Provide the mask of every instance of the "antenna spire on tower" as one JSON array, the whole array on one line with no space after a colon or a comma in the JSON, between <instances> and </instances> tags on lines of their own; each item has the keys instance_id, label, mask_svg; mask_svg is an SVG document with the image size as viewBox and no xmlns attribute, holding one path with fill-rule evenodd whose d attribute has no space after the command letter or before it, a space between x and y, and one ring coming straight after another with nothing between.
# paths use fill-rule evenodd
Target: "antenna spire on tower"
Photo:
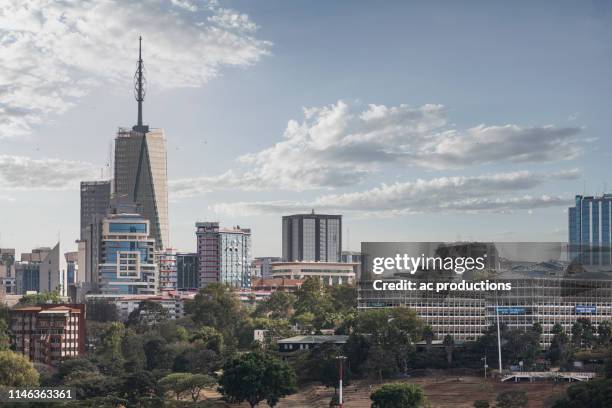
<instances>
[{"instance_id":1,"label":"antenna spire on tower","mask_svg":"<svg viewBox=\"0 0 612 408\"><path fill-rule=\"evenodd\" d=\"M148 130L148 126L143 125L142 114L142 107L146 92L145 88L146 82L144 75L144 66L142 58L142 38L143 37L139 36L139 56L135 78L134 92L135 98L138 103L138 115L137 124L134 128L134 130L145 132L149 131Z\"/></svg>"}]
</instances>

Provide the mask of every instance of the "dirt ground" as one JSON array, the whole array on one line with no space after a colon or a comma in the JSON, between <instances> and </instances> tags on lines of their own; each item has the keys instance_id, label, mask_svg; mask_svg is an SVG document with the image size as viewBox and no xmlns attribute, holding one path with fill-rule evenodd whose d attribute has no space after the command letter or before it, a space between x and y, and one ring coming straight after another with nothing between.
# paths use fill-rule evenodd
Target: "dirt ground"
<instances>
[{"instance_id":1,"label":"dirt ground","mask_svg":"<svg viewBox=\"0 0 612 408\"><path fill-rule=\"evenodd\" d=\"M497 395L505 391L516 390L525 391L528 396L530 408L548 407L550 402L563 397L568 383L541 382L501 383L491 379L485 380L481 377L437 375L439 376L413 378L400 381L403 382L415 383L422 386L427 396L430 408L472 408L475 400L484 399L493 404ZM302 389L296 394L283 399L278 403L277 408L327 408L334 391L333 389L315 385L311 385ZM345 408L370 408L371 402L368 395L380 385L357 380L345 388L344 396ZM215 393L208 393L207 397L214 400L220 396ZM239 405L229 405L233 407L248 407L247 402ZM264 401L259 407L267 407Z\"/></svg>"}]
</instances>

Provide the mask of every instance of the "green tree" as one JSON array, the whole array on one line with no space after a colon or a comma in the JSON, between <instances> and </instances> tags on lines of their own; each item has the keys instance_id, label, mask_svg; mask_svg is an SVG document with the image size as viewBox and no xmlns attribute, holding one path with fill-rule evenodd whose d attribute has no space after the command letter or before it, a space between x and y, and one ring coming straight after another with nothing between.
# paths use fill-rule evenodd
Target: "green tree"
<instances>
[{"instance_id":1,"label":"green tree","mask_svg":"<svg viewBox=\"0 0 612 408\"><path fill-rule=\"evenodd\" d=\"M158 335L154 335L143 343L143 349L145 354L146 370L165 369L171 369L177 354L174 351L162 337Z\"/></svg>"},{"instance_id":2,"label":"green tree","mask_svg":"<svg viewBox=\"0 0 612 408\"><path fill-rule=\"evenodd\" d=\"M125 360L124 367L129 371L139 371L144 369L146 364L146 356L144 350L142 335L137 334L133 329L127 329L121 343L121 352Z\"/></svg>"},{"instance_id":3,"label":"green tree","mask_svg":"<svg viewBox=\"0 0 612 408\"><path fill-rule=\"evenodd\" d=\"M172 392L176 400L179 400L188 394L194 402L198 401L202 390L207 387L211 387L216 384L216 381L210 376L202 374L180 373L172 373L159 380L158 384L164 392Z\"/></svg>"},{"instance_id":4,"label":"green tree","mask_svg":"<svg viewBox=\"0 0 612 408\"><path fill-rule=\"evenodd\" d=\"M87 319L90 320L100 322L111 322L119 320L119 316L118 311L116 305L112 302L106 299L89 299L86 304L87 315Z\"/></svg>"},{"instance_id":5,"label":"green tree","mask_svg":"<svg viewBox=\"0 0 612 408\"><path fill-rule=\"evenodd\" d=\"M121 345L123 338L125 335L125 328L121 322L112 322L106 329L103 333L100 340L100 346L99 353L103 355L105 354L114 357L122 357L121 349Z\"/></svg>"},{"instance_id":6,"label":"green tree","mask_svg":"<svg viewBox=\"0 0 612 408\"><path fill-rule=\"evenodd\" d=\"M10 333L7 321L3 319L0 319L0 351L3 350L7 350L10 348L11 340Z\"/></svg>"},{"instance_id":7,"label":"green tree","mask_svg":"<svg viewBox=\"0 0 612 408\"><path fill-rule=\"evenodd\" d=\"M149 371L135 371L127 374L121 377L119 391L119 395L128 402L127 406L134 406L145 405L139 403L146 401L156 401L157 389L157 382L153 373Z\"/></svg>"},{"instance_id":8,"label":"green tree","mask_svg":"<svg viewBox=\"0 0 612 408\"><path fill-rule=\"evenodd\" d=\"M216 283L212 283L201 289L195 297L193 301L188 302L185 307L187 313L193 320L197 324L212 327L223 333L224 337L226 343L233 340L237 324L243 316L240 302L238 298L227 285Z\"/></svg>"},{"instance_id":9,"label":"green tree","mask_svg":"<svg viewBox=\"0 0 612 408\"><path fill-rule=\"evenodd\" d=\"M595 330L592 324L588 318L579 318L574 323L571 328L572 338L572 343L577 347L583 347L587 348L592 346L595 341Z\"/></svg>"},{"instance_id":10,"label":"green tree","mask_svg":"<svg viewBox=\"0 0 612 408\"><path fill-rule=\"evenodd\" d=\"M3 320L7 322L10 321L10 310L11 310L7 305L0 303L0 320Z\"/></svg>"},{"instance_id":11,"label":"green tree","mask_svg":"<svg viewBox=\"0 0 612 408\"><path fill-rule=\"evenodd\" d=\"M261 315L262 314L266 314L273 318L288 318L293 315L294 307L296 300L296 296L291 293L281 291L277 291L272 293L270 297L265 301L260 303L257 307L255 314Z\"/></svg>"},{"instance_id":12,"label":"green tree","mask_svg":"<svg viewBox=\"0 0 612 408\"><path fill-rule=\"evenodd\" d=\"M219 383L221 384L219 389L228 401L237 402L247 401L252 408L264 399L272 408L283 397L296 392L295 372L288 364L270 355L259 352L251 352L231 358L225 365Z\"/></svg>"},{"instance_id":13,"label":"green tree","mask_svg":"<svg viewBox=\"0 0 612 408\"><path fill-rule=\"evenodd\" d=\"M422 406L425 402L425 396L421 387L415 384L403 383L395 383L391 384L385 384L379 389L375 391L369 396L372 401L372 408L416 408Z\"/></svg>"},{"instance_id":14,"label":"green tree","mask_svg":"<svg viewBox=\"0 0 612 408\"><path fill-rule=\"evenodd\" d=\"M567 388L567 398L557 401L553 406L553 408L581 408L585 407L594 408L603 408L612 407L612 379L605 379L601 380L591 381L573 385Z\"/></svg>"},{"instance_id":15,"label":"green tree","mask_svg":"<svg viewBox=\"0 0 612 408\"><path fill-rule=\"evenodd\" d=\"M50 292L46 291L41 293L31 294L25 295L20 298L18 304L21 305L27 305L46 304L50 303L57 304L62 302L62 300L59 291L52 291Z\"/></svg>"},{"instance_id":16,"label":"green tree","mask_svg":"<svg viewBox=\"0 0 612 408\"><path fill-rule=\"evenodd\" d=\"M57 375L59 379L63 379L73 373L84 372L92 372L97 371L97 367L88 359L84 358L72 358L61 361L58 367Z\"/></svg>"},{"instance_id":17,"label":"green tree","mask_svg":"<svg viewBox=\"0 0 612 408\"><path fill-rule=\"evenodd\" d=\"M224 346L223 334L216 329L212 327L206 326L201 326L197 331L193 333L190 339L191 342L200 342L204 347L217 353L222 353Z\"/></svg>"},{"instance_id":18,"label":"green tree","mask_svg":"<svg viewBox=\"0 0 612 408\"><path fill-rule=\"evenodd\" d=\"M76 394L77 399L87 399L105 396L116 392L118 385L118 379L115 377L108 377L97 371L98 370L86 371L79 370L68 374L63 377L62 384L63 386L74 389Z\"/></svg>"},{"instance_id":19,"label":"green tree","mask_svg":"<svg viewBox=\"0 0 612 408\"><path fill-rule=\"evenodd\" d=\"M400 371L406 372L408 368L408 357L414 350L414 342L421 339L423 329L422 323L414 311L403 307L399 307L391 309L378 309L368 310L360 313L356 319L352 342L349 337L348 355L351 360L351 367L360 366L364 358L355 354L353 347L359 342L355 342L357 336L363 336L360 344L367 343L367 354L364 367L369 371L369 375L375 375L380 379L395 374ZM362 361L354 361L355 357Z\"/></svg>"},{"instance_id":20,"label":"green tree","mask_svg":"<svg viewBox=\"0 0 612 408\"><path fill-rule=\"evenodd\" d=\"M495 406L498 408L526 408L528 405L528 399L527 394L523 391L508 391L498 395L496 401L497 405Z\"/></svg>"},{"instance_id":21,"label":"green tree","mask_svg":"<svg viewBox=\"0 0 612 408\"><path fill-rule=\"evenodd\" d=\"M452 365L453 358L453 354L455 347L455 342L453 337L449 334L448 334L444 337L443 342L443 344L445 348L447 359L447 363L449 366Z\"/></svg>"},{"instance_id":22,"label":"green tree","mask_svg":"<svg viewBox=\"0 0 612 408\"><path fill-rule=\"evenodd\" d=\"M31 362L24 356L18 353L9 350L0 351L0 386L15 387L37 386L39 383L39 375Z\"/></svg>"},{"instance_id":23,"label":"green tree","mask_svg":"<svg viewBox=\"0 0 612 408\"><path fill-rule=\"evenodd\" d=\"M217 353L212 350L206 349L203 345L195 343L197 344L191 344L175 357L173 364L173 371L182 372L200 373L211 374L220 369L222 364L222 358Z\"/></svg>"},{"instance_id":24,"label":"green tree","mask_svg":"<svg viewBox=\"0 0 612 408\"><path fill-rule=\"evenodd\" d=\"M433 340L435 337L435 333L430 325L425 325L423 328L422 336L426 343L427 350L430 351Z\"/></svg>"},{"instance_id":25,"label":"green tree","mask_svg":"<svg viewBox=\"0 0 612 408\"><path fill-rule=\"evenodd\" d=\"M357 289L355 286L347 285L331 285L328 289L330 295L333 308L336 311L343 314L347 314L351 312L357 308L357 297L358 299Z\"/></svg>"},{"instance_id":26,"label":"green tree","mask_svg":"<svg viewBox=\"0 0 612 408\"><path fill-rule=\"evenodd\" d=\"M572 353L572 349L569 338L561 325L557 323L553 327L552 331L553 335L547 356L553 366L565 367L571 359Z\"/></svg>"},{"instance_id":27,"label":"green tree","mask_svg":"<svg viewBox=\"0 0 612 408\"><path fill-rule=\"evenodd\" d=\"M152 326L156 326L167 319L169 315L167 309L163 307L160 303L149 300L144 300L139 303L139 306L130 313L127 320L126 325L130 327L135 327L142 330Z\"/></svg>"},{"instance_id":28,"label":"green tree","mask_svg":"<svg viewBox=\"0 0 612 408\"><path fill-rule=\"evenodd\" d=\"M598 343L602 345L609 345L612 339L612 322L608 320L601 322L598 326L597 330L598 338Z\"/></svg>"}]
</instances>

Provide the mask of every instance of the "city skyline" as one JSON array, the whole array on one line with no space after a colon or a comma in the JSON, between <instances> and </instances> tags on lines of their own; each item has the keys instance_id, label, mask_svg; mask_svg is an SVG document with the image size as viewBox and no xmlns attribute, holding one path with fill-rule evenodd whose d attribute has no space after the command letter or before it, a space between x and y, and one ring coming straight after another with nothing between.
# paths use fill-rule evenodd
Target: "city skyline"
<instances>
[{"instance_id":1,"label":"city skyline","mask_svg":"<svg viewBox=\"0 0 612 408\"><path fill-rule=\"evenodd\" d=\"M145 118L151 126L164 128L168 135L168 156L170 247L189 252L196 251L194 221L218 221L224 225L249 225L253 235L253 257L281 255L281 215L311 212L343 214L343 249L357 249L360 241L522 240L567 240L567 210L575 194L597 194L605 190L610 147L606 119L610 110L609 45L611 7L596 3L581 7L567 3L555 8L552 2L511 10L499 3L466 7L391 3L374 11L361 2L332 4L324 16L299 3L290 10L275 3L274 10L244 1L231 2L232 9L205 3L149 1L148 19L156 21L174 11L168 24L156 30L137 21L108 47L112 25L79 27L69 39L50 36L70 27L71 22L107 14L130 24L131 5L109 3L88 14L78 6L54 6L37 17L16 5L0 19L20 16L0 31L4 39L15 38L2 60L8 73L3 81L13 83L13 94L1 97L3 123L0 127L0 246L27 252L38 246L52 246L61 238L62 252L74 250L79 236L79 181L109 178L109 145L120 126L132 126L136 110L130 90L136 40L142 33L146 46L150 85ZM23 69L27 61L54 53L42 67ZM504 22L509 13L522 22L520 34ZM178 49L173 44L195 33L201 38ZM296 17L308 23L296 28L287 22ZM362 27L342 33L334 27ZM9 67L9 58L17 56L17 64ZM34 84L26 78L28 74L40 79ZM373 26L376 19L389 24ZM462 28L452 39L453 28ZM308 31L315 23L319 32ZM57 16L64 11L65 23Z\"/></svg>"}]
</instances>

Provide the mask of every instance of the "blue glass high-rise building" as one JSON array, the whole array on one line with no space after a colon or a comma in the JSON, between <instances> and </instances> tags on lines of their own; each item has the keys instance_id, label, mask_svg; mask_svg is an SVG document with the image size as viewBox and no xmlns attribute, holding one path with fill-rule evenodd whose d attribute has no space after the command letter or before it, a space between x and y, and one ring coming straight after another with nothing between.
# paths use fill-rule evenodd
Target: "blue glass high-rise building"
<instances>
[{"instance_id":1,"label":"blue glass high-rise building","mask_svg":"<svg viewBox=\"0 0 612 408\"><path fill-rule=\"evenodd\" d=\"M575 200L575 206L568 209L568 224L570 251L573 260L577 261L584 265L607 266L612 264L611 252L612 248L612 194L604 194L600 196L588 196L576 195Z\"/></svg>"},{"instance_id":2,"label":"blue glass high-rise building","mask_svg":"<svg viewBox=\"0 0 612 408\"><path fill-rule=\"evenodd\" d=\"M150 234L150 221L137 214L111 214L104 219L102 223L101 252L101 261L99 265L99 286L101 294L144 294L153 295L157 293L158 287L158 266L155 259L155 239Z\"/></svg>"}]
</instances>

